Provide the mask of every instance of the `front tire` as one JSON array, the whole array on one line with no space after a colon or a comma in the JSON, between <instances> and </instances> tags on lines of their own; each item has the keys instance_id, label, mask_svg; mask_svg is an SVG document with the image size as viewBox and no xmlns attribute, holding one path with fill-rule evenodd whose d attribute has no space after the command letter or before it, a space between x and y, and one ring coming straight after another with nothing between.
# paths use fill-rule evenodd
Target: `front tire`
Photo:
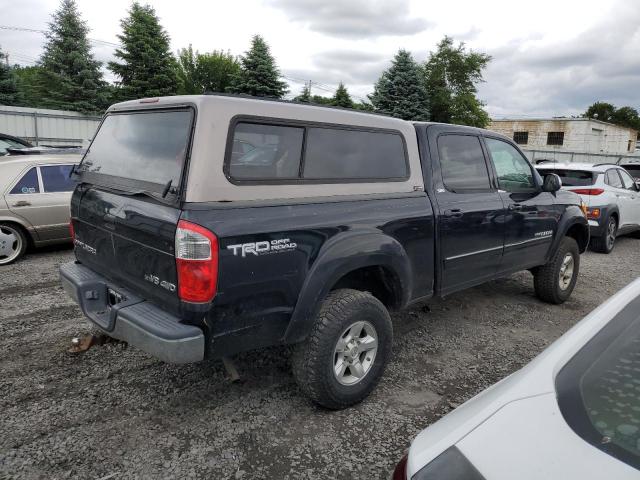
<instances>
[{"instance_id":1,"label":"front tire","mask_svg":"<svg viewBox=\"0 0 640 480\"><path fill-rule=\"evenodd\" d=\"M4 223L0 223L0 265L6 265L15 261L24 255L27 247L27 238L21 228L13 224Z\"/></svg>"},{"instance_id":2,"label":"front tire","mask_svg":"<svg viewBox=\"0 0 640 480\"><path fill-rule=\"evenodd\" d=\"M329 409L342 409L358 403L368 396L380 380L391 354L392 338L392 326L389 314L384 305L370 293L349 289L341 289L330 292L324 300L307 339L295 347L292 358L293 375L301 390L317 404Z\"/></svg>"},{"instance_id":3,"label":"front tire","mask_svg":"<svg viewBox=\"0 0 640 480\"><path fill-rule=\"evenodd\" d=\"M617 232L617 219L611 215L607 220L604 232L598 237L594 237L591 239L590 246L593 251L600 253L610 254L614 249Z\"/></svg>"},{"instance_id":4,"label":"front tire","mask_svg":"<svg viewBox=\"0 0 640 480\"><path fill-rule=\"evenodd\" d=\"M565 302L570 296L575 286L579 272L580 260L580 255L578 245L574 238L564 237L554 255L548 263L539 267L534 275L534 284L536 295L543 301L554 304L560 304Z\"/></svg>"}]
</instances>

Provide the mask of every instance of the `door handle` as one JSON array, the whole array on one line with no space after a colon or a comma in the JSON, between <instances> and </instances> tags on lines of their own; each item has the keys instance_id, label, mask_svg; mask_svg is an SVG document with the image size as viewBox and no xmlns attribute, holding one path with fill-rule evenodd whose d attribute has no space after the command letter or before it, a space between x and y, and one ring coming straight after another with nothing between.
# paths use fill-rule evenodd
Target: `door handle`
<instances>
[{"instance_id":1,"label":"door handle","mask_svg":"<svg viewBox=\"0 0 640 480\"><path fill-rule=\"evenodd\" d=\"M522 205L520 204L515 203L513 204L509 204L508 209L511 211L518 211L522 210Z\"/></svg>"},{"instance_id":2,"label":"door handle","mask_svg":"<svg viewBox=\"0 0 640 480\"><path fill-rule=\"evenodd\" d=\"M444 212L445 216L456 218L459 218L463 216L463 211L462 213L461 209L450 209L452 210L447 210Z\"/></svg>"},{"instance_id":3,"label":"door handle","mask_svg":"<svg viewBox=\"0 0 640 480\"><path fill-rule=\"evenodd\" d=\"M27 201L22 200L13 204L14 207L20 207L31 206L31 203Z\"/></svg>"}]
</instances>

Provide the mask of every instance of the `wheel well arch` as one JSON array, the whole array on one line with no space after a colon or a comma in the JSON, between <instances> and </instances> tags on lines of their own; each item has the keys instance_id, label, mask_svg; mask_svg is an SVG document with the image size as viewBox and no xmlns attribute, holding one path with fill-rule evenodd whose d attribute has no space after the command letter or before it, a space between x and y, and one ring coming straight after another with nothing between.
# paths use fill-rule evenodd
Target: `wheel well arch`
<instances>
[{"instance_id":1,"label":"wheel well arch","mask_svg":"<svg viewBox=\"0 0 640 480\"><path fill-rule=\"evenodd\" d=\"M569 227L565 235L566 236L572 238L577 242L579 249L580 253L585 253L589 240L589 227L580 223L575 223Z\"/></svg>"},{"instance_id":2,"label":"wheel well arch","mask_svg":"<svg viewBox=\"0 0 640 480\"><path fill-rule=\"evenodd\" d=\"M330 291L346 288L369 292L389 309L394 310L401 308L402 303L401 284L400 280L396 273L388 267L380 265L372 265L354 269L343 275L331 286Z\"/></svg>"},{"instance_id":3,"label":"wheel well arch","mask_svg":"<svg viewBox=\"0 0 640 480\"><path fill-rule=\"evenodd\" d=\"M25 237L27 241L27 247L29 248L35 246L35 240L33 237L31 232L22 224L14 220L6 220L0 219L0 225L8 225L17 228L22 232Z\"/></svg>"}]
</instances>

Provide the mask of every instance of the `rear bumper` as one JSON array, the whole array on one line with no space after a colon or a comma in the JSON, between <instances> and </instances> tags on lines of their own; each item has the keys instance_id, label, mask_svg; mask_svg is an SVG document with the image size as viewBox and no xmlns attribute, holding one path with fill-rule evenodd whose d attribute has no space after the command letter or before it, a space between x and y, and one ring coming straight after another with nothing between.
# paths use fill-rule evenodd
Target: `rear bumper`
<instances>
[{"instance_id":1,"label":"rear bumper","mask_svg":"<svg viewBox=\"0 0 640 480\"><path fill-rule=\"evenodd\" d=\"M168 363L190 363L203 360L205 351L205 337L201 329L194 326L180 323L179 319L121 287L113 284L83 265L75 263L68 263L60 266L60 279L65 290L78 304L88 320L108 335L133 345L159 359ZM118 302L114 302L114 295L119 295Z\"/></svg>"}]
</instances>

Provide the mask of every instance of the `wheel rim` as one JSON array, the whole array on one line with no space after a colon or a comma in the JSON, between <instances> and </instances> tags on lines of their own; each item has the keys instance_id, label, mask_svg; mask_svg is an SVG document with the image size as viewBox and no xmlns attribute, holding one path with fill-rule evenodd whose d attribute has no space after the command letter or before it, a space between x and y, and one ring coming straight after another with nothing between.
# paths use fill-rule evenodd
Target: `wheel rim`
<instances>
[{"instance_id":1,"label":"wheel rim","mask_svg":"<svg viewBox=\"0 0 640 480\"><path fill-rule=\"evenodd\" d=\"M559 275L559 286L561 290L566 290L569 286L573 278L574 270L574 259L572 253L567 253L563 259L560 270Z\"/></svg>"},{"instance_id":2,"label":"wheel rim","mask_svg":"<svg viewBox=\"0 0 640 480\"><path fill-rule=\"evenodd\" d=\"M22 248L22 236L12 227L2 225L0 228L0 264L9 263L19 256Z\"/></svg>"},{"instance_id":3,"label":"wheel rim","mask_svg":"<svg viewBox=\"0 0 640 480\"><path fill-rule=\"evenodd\" d=\"M616 223L614 219L611 219L607 227L606 242L607 249L609 249L613 248L616 236Z\"/></svg>"},{"instance_id":4,"label":"wheel rim","mask_svg":"<svg viewBox=\"0 0 640 480\"><path fill-rule=\"evenodd\" d=\"M351 324L338 339L334 352L333 372L336 379L341 385L353 385L359 383L370 371L374 362L378 348L378 340L377 333L372 324L366 321L361 321Z\"/></svg>"}]
</instances>

